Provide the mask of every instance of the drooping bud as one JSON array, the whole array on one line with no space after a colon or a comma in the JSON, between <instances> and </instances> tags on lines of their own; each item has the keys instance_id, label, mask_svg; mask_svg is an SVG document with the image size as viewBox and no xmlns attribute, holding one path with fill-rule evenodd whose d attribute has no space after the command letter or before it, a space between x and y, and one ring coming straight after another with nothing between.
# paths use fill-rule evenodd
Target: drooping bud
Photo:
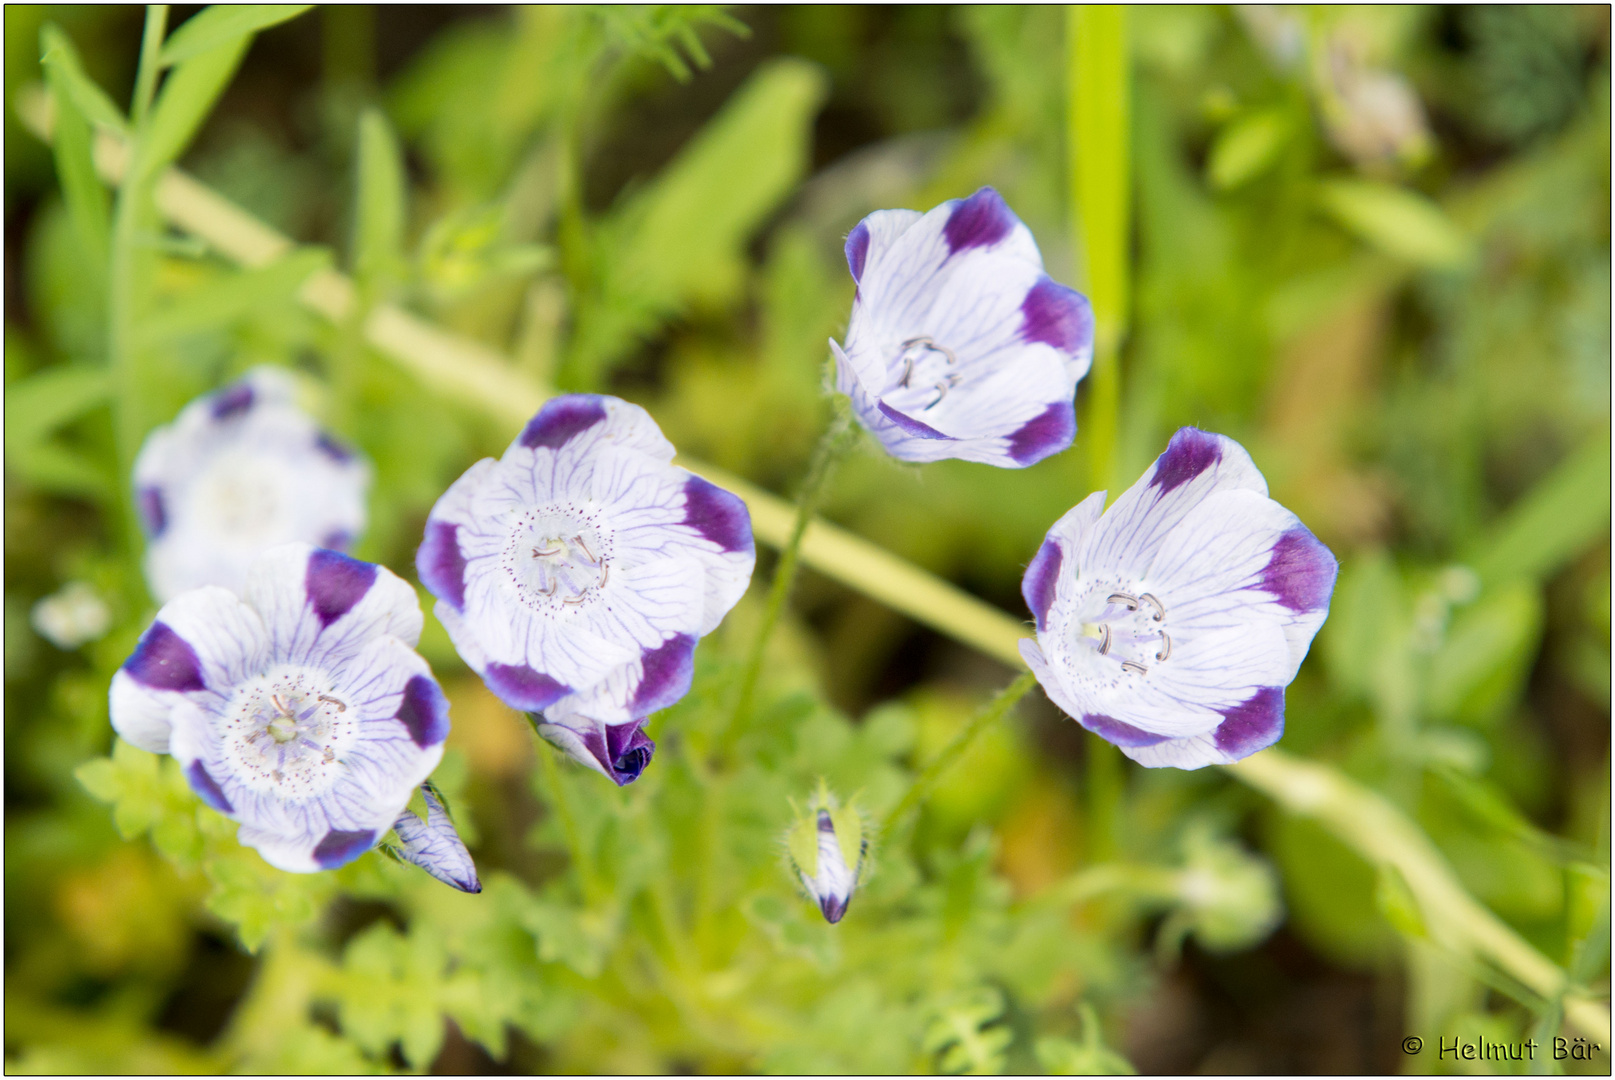
<instances>
[{"instance_id":1,"label":"drooping bud","mask_svg":"<svg viewBox=\"0 0 1615 1080\"><path fill-rule=\"evenodd\" d=\"M424 821L411 810L406 809L395 822L393 828L400 842L397 846L387 845L389 853L401 861L416 865L440 881L464 892L480 893L481 885L469 852L457 832L438 791L429 780L420 787L428 812Z\"/></svg>"},{"instance_id":2,"label":"drooping bud","mask_svg":"<svg viewBox=\"0 0 1615 1080\"><path fill-rule=\"evenodd\" d=\"M787 848L795 874L828 921L834 925L843 917L857 886L867 848L867 836L861 813L853 803L842 805L821 780L820 786L791 827L787 837Z\"/></svg>"}]
</instances>

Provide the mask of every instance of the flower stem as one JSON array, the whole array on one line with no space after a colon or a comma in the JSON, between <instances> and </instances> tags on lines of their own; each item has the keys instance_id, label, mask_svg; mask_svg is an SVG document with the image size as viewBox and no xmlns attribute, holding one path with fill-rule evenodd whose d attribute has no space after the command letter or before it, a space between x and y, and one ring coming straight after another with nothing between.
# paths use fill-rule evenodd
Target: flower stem
<instances>
[{"instance_id":1,"label":"flower stem","mask_svg":"<svg viewBox=\"0 0 1615 1080\"><path fill-rule=\"evenodd\" d=\"M793 528L787 543L782 547L770 586L763 617L742 670L730 721L719 740L719 757L725 757L744 732L751 718L754 696L767 644L782 614L797 572L803 536L821 500L835 466L853 442L856 432L845 399L837 398L836 414L815 448L798 497Z\"/></svg>"},{"instance_id":2,"label":"flower stem","mask_svg":"<svg viewBox=\"0 0 1615 1080\"><path fill-rule=\"evenodd\" d=\"M1027 672L1019 676L973 716L951 741L925 765L908 790L882 823L881 834L887 835L907 812L923 800L940 777L970 746L983 731L1004 716L1037 683L1034 674Z\"/></svg>"},{"instance_id":3,"label":"flower stem","mask_svg":"<svg viewBox=\"0 0 1615 1080\"><path fill-rule=\"evenodd\" d=\"M131 109L132 125L138 133L143 130L149 110L155 95L156 84L160 69L159 57L165 35L168 12L168 4L152 4L147 6L145 23Z\"/></svg>"},{"instance_id":4,"label":"flower stem","mask_svg":"<svg viewBox=\"0 0 1615 1080\"><path fill-rule=\"evenodd\" d=\"M567 844L569 856L576 871L585 903L592 903L596 892L592 865L584 846L565 786L565 782L556 759L556 751L539 735L539 756L542 762L551 805L561 826ZM531 713L526 715L537 733L537 720Z\"/></svg>"}]
</instances>

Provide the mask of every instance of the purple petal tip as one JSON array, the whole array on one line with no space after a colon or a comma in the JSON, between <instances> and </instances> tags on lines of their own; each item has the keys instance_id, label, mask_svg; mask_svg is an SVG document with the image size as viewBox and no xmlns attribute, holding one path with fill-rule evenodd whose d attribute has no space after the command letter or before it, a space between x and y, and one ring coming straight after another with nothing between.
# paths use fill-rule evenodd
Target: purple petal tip
<instances>
[{"instance_id":1,"label":"purple petal tip","mask_svg":"<svg viewBox=\"0 0 1615 1080\"><path fill-rule=\"evenodd\" d=\"M137 681L154 689L182 692L201 691L207 689L201 676L199 659L192 646L163 622L153 623L141 638L135 651L123 666L123 670Z\"/></svg>"},{"instance_id":2,"label":"purple petal tip","mask_svg":"<svg viewBox=\"0 0 1615 1080\"><path fill-rule=\"evenodd\" d=\"M606 412L603 400L595 395L574 394L555 398L546 403L525 427L519 440L523 447L558 449L576 436L606 419Z\"/></svg>"},{"instance_id":3,"label":"purple petal tip","mask_svg":"<svg viewBox=\"0 0 1615 1080\"><path fill-rule=\"evenodd\" d=\"M333 869L352 861L374 845L377 834L372 830L350 831L330 830L313 849L313 860L321 869Z\"/></svg>"},{"instance_id":4,"label":"purple petal tip","mask_svg":"<svg viewBox=\"0 0 1615 1080\"><path fill-rule=\"evenodd\" d=\"M1218 748L1235 760L1242 759L1275 743L1282 736L1284 719L1284 692L1282 687L1261 687L1248 701L1223 712L1226 719L1216 730L1215 741Z\"/></svg>"},{"instance_id":5,"label":"purple petal tip","mask_svg":"<svg viewBox=\"0 0 1615 1080\"><path fill-rule=\"evenodd\" d=\"M1192 480L1221 460L1222 449L1218 437L1191 427L1184 427L1174 435L1167 449L1156 462L1155 473L1151 483L1165 494Z\"/></svg>"},{"instance_id":6,"label":"purple petal tip","mask_svg":"<svg viewBox=\"0 0 1615 1080\"><path fill-rule=\"evenodd\" d=\"M457 526L453 523L439 520L428 520L423 541L417 552L416 565L420 580L432 594L460 611L464 611L465 575L466 562L458 546Z\"/></svg>"},{"instance_id":7,"label":"purple petal tip","mask_svg":"<svg viewBox=\"0 0 1615 1080\"><path fill-rule=\"evenodd\" d=\"M331 550L317 549L310 555L305 576L305 591L322 627L327 627L351 610L372 587L378 572L378 567Z\"/></svg>"},{"instance_id":8,"label":"purple petal tip","mask_svg":"<svg viewBox=\"0 0 1615 1080\"><path fill-rule=\"evenodd\" d=\"M1332 553L1303 526L1297 525L1283 534L1275 545L1269 562L1263 572L1260 588L1268 592L1292 612L1301 613L1320 610L1328 607L1338 571L1338 564Z\"/></svg>"},{"instance_id":9,"label":"purple petal tip","mask_svg":"<svg viewBox=\"0 0 1615 1080\"><path fill-rule=\"evenodd\" d=\"M1117 746L1128 747L1143 747L1155 745L1169 740L1170 736L1148 732L1105 715L1097 714L1086 714L1079 719L1082 726Z\"/></svg>"},{"instance_id":10,"label":"purple petal tip","mask_svg":"<svg viewBox=\"0 0 1615 1080\"><path fill-rule=\"evenodd\" d=\"M414 742L422 748L428 748L443 742L449 732L448 701L433 678L416 674L406 684L397 718L405 726Z\"/></svg>"},{"instance_id":11,"label":"purple petal tip","mask_svg":"<svg viewBox=\"0 0 1615 1080\"><path fill-rule=\"evenodd\" d=\"M704 537L728 552L752 551L754 543L748 509L740 498L698 476L691 475L685 484L685 523L699 531Z\"/></svg>"},{"instance_id":12,"label":"purple petal tip","mask_svg":"<svg viewBox=\"0 0 1615 1080\"><path fill-rule=\"evenodd\" d=\"M1032 287L1022 305L1023 321L1022 340L1047 344L1068 354L1075 355L1090 349L1093 343L1094 323L1090 304L1081 294L1045 276Z\"/></svg>"},{"instance_id":13,"label":"purple petal tip","mask_svg":"<svg viewBox=\"0 0 1615 1080\"><path fill-rule=\"evenodd\" d=\"M844 250L850 272L856 283L860 283L866 261L870 238L867 225L861 220L849 234L845 242Z\"/></svg>"},{"instance_id":14,"label":"purple petal tip","mask_svg":"<svg viewBox=\"0 0 1615 1080\"><path fill-rule=\"evenodd\" d=\"M1009 455L1021 466L1029 466L1069 447L1074 439L1076 428L1074 405L1069 401L1053 402L1042 412L1009 436Z\"/></svg>"},{"instance_id":15,"label":"purple petal tip","mask_svg":"<svg viewBox=\"0 0 1615 1080\"><path fill-rule=\"evenodd\" d=\"M970 248L992 246L1008 236L1018 220L996 191L990 187L983 187L971 196L956 203L942 231L951 255Z\"/></svg>"},{"instance_id":16,"label":"purple petal tip","mask_svg":"<svg viewBox=\"0 0 1615 1080\"><path fill-rule=\"evenodd\" d=\"M1047 614L1055 598L1058 577L1063 559L1063 551L1056 539L1048 538L1043 544L1029 566L1023 578L1022 592L1029 609L1034 614L1036 627L1041 633L1045 628Z\"/></svg>"}]
</instances>

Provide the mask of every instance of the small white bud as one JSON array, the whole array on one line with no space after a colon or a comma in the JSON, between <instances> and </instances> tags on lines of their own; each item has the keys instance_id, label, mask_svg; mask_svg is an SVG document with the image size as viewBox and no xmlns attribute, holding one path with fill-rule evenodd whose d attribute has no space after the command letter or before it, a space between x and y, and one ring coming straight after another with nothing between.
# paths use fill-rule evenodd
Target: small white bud
<instances>
[{"instance_id":1,"label":"small white bud","mask_svg":"<svg viewBox=\"0 0 1615 1080\"><path fill-rule=\"evenodd\" d=\"M104 636L110 628L112 620L110 608L93 587L84 581L72 581L57 592L38 601L32 609L31 624L37 632L61 649L72 650Z\"/></svg>"}]
</instances>

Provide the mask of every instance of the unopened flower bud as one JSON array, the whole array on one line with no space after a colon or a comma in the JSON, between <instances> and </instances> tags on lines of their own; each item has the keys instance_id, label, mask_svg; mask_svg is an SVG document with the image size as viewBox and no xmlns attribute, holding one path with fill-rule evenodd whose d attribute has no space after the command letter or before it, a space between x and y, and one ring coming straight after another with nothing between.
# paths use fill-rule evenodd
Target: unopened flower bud
<instances>
[{"instance_id":1,"label":"unopened flower bud","mask_svg":"<svg viewBox=\"0 0 1615 1080\"><path fill-rule=\"evenodd\" d=\"M111 627L112 615L107 603L91 585L82 581L72 581L55 593L38 601L31 611L31 624L41 635L61 649L70 650L103 637Z\"/></svg>"},{"instance_id":2,"label":"unopened flower bud","mask_svg":"<svg viewBox=\"0 0 1615 1080\"><path fill-rule=\"evenodd\" d=\"M866 832L861 814L854 804L842 806L823 783L793 824L787 837L787 847L793 870L828 922L837 924L844 915L857 885L867 847Z\"/></svg>"}]
</instances>

